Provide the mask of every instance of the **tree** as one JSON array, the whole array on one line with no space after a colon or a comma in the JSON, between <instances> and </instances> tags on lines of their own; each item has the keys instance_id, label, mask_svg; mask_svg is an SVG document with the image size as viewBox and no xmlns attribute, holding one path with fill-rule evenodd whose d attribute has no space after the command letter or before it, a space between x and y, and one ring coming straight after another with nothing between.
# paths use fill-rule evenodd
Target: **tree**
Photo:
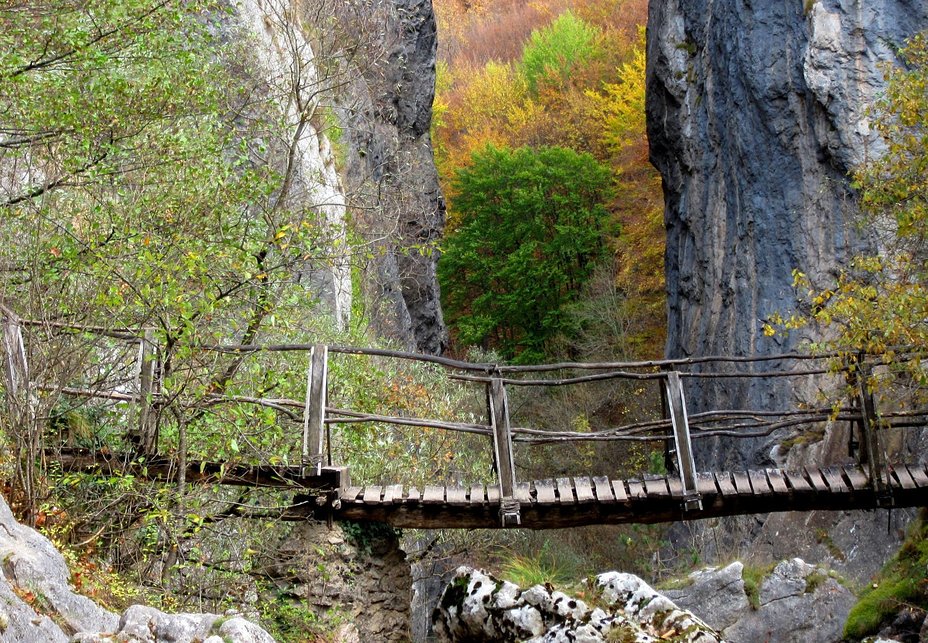
<instances>
[{"instance_id":1,"label":"tree","mask_svg":"<svg viewBox=\"0 0 928 643\"><path fill-rule=\"evenodd\" d=\"M604 254L603 236L608 215L604 204L609 196L610 172L588 155L557 147L506 149L489 146L473 154L471 165L458 171L453 186L452 209L458 213L460 224L447 236L439 266L439 276L449 321L463 343L498 347L505 355L526 363L543 357L546 344L563 328L565 304L576 295Z\"/></svg>"},{"instance_id":2,"label":"tree","mask_svg":"<svg viewBox=\"0 0 928 643\"><path fill-rule=\"evenodd\" d=\"M599 39L601 34L596 27L588 24L568 10L563 13L549 25L541 29L533 31L523 51L521 66L521 71L531 92L536 93L540 83L549 78L564 84L576 68L582 68L600 53Z\"/></svg>"}]
</instances>

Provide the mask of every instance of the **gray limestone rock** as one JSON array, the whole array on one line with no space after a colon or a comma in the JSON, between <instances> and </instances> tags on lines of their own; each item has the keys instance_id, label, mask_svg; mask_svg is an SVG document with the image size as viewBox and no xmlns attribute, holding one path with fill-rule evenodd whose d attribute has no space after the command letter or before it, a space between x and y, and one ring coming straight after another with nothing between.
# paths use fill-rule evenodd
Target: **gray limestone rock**
<instances>
[{"instance_id":1,"label":"gray limestone rock","mask_svg":"<svg viewBox=\"0 0 928 643\"><path fill-rule=\"evenodd\" d=\"M100 607L89 599L74 592L69 585L70 573L63 558L48 539L36 531L17 522L5 500L0 496L0 558L3 562L0 577L0 639L5 643L67 642L80 643L110 643L117 641L136 643L193 643L217 635L226 643L273 643L274 639L261 628L238 617L226 618L210 614L167 614L156 609L139 605L130 607L121 617Z\"/></svg>"},{"instance_id":2,"label":"gray limestone rock","mask_svg":"<svg viewBox=\"0 0 928 643\"><path fill-rule=\"evenodd\" d=\"M906 39L928 27L928 4L920 0L818 0L783 2L711 2L707 0L651 0L649 15L647 57L647 112L651 159L663 177L667 237L668 357L775 354L791 350L805 339L821 339L816 328L793 332L788 338L764 336L763 323L776 313L787 315L801 307L793 283L793 270L804 271L814 286L829 287L849 258L875 243L854 225L858 210L848 174L858 162L881 151L866 110L884 90L883 64L898 64L896 52ZM774 560L799 553L813 561L835 560L846 575L862 581L877 570L899 536L861 540L858 534L871 532L885 515L813 514L724 520L715 534L695 534L709 549L699 549L708 560L721 560L743 551L759 552L759 559ZM796 380L712 380L691 378L686 381L686 398L691 414L714 409L782 410L816 398ZM786 437L778 433L750 440L705 439L695 445L697 467L702 470L771 466L787 457L778 444ZM823 443L800 458L789 455L789 466L846 462L846 441L838 426L829 428ZM924 459L913 443L902 447ZM780 368L778 362L770 362L761 368Z\"/></svg>"},{"instance_id":3,"label":"gray limestone rock","mask_svg":"<svg viewBox=\"0 0 928 643\"><path fill-rule=\"evenodd\" d=\"M437 33L431 0L372 0L365 2L347 2L344 9L335 12L349 34L376 32L365 55L352 60L351 79L339 93L336 109L345 135L345 185L355 213L355 226L374 247L373 257L366 276L366 295L381 331L412 349L437 354L447 346L447 334L440 306L436 269L438 257L436 246L444 227L445 207L432 154L430 131L434 93Z\"/></svg>"},{"instance_id":4,"label":"gray limestone rock","mask_svg":"<svg viewBox=\"0 0 928 643\"><path fill-rule=\"evenodd\" d=\"M691 584L681 589L670 589L663 592L668 598L684 608L697 611L708 625L720 631L732 626L750 607L745 590L742 576L743 564L737 561L723 568L709 568L691 573L689 577Z\"/></svg>"},{"instance_id":5,"label":"gray limestone rock","mask_svg":"<svg viewBox=\"0 0 928 643\"><path fill-rule=\"evenodd\" d=\"M5 594L11 587L34 596L34 605L47 614L54 614L57 625L68 634L89 630L100 631L114 631L117 624L117 616L99 607L89 599L74 593L69 586L70 573L63 558L49 540L34 530L16 522L7 503L0 497L0 556ZM24 619L16 618L16 622L35 621L35 617L27 614ZM33 609L22 601L18 601L20 609L24 606ZM46 619L40 618L42 629Z\"/></svg>"},{"instance_id":6,"label":"gray limestone rock","mask_svg":"<svg viewBox=\"0 0 928 643\"><path fill-rule=\"evenodd\" d=\"M794 268L805 272L814 284L829 285L841 265L870 242L859 236L853 224L856 208L848 173L855 164L881 148L868 122L867 108L885 87L881 63L896 63L895 49L913 34L928 27L928 3L912 0L714 3L703 0L651 0L648 31L647 110L651 158L663 177L667 234L668 356L774 354L791 348L804 337L795 332L788 340L764 336L761 325L773 314L797 310L798 300L792 285ZM794 401L794 382L757 381L736 385L729 381L715 385L688 381L687 398L694 412L715 408L771 409ZM774 437L764 443L738 442L738 446L721 448L707 440L697 456L718 466L725 459L742 465L767 463Z\"/></svg>"},{"instance_id":7,"label":"gray limestone rock","mask_svg":"<svg viewBox=\"0 0 928 643\"><path fill-rule=\"evenodd\" d=\"M750 643L754 641L774 641L788 643L830 643L841 639L843 625L850 610L856 601L856 597L826 570L795 558L779 563L758 587L757 609L752 608L746 594L742 575L743 565L737 562L720 569L710 568L690 574L692 584L680 589L669 590L664 593L683 608L695 611L711 626L721 631L725 638L735 643Z\"/></svg>"}]
</instances>

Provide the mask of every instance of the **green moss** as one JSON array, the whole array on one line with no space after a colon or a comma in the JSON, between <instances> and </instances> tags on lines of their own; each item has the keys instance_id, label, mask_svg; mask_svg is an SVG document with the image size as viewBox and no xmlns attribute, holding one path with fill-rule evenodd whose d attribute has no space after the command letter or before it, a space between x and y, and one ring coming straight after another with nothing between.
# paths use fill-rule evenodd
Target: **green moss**
<instances>
[{"instance_id":1,"label":"green moss","mask_svg":"<svg viewBox=\"0 0 928 643\"><path fill-rule=\"evenodd\" d=\"M859 602L852 608L844 629L845 638L855 640L877 632L885 621L892 618L902 606L923 611L928 610L928 547L928 510L923 509L918 520L911 526L908 537L897 555L887 563L867 589L861 594Z\"/></svg>"},{"instance_id":2,"label":"green moss","mask_svg":"<svg viewBox=\"0 0 928 643\"><path fill-rule=\"evenodd\" d=\"M745 565L742 572L742 578L744 585L744 590L748 600L749 604L753 610L759 609L760 605L759 593L763 581L770 573L774 569L774 564L763 566Z\"/></svg>"}]
</instances>

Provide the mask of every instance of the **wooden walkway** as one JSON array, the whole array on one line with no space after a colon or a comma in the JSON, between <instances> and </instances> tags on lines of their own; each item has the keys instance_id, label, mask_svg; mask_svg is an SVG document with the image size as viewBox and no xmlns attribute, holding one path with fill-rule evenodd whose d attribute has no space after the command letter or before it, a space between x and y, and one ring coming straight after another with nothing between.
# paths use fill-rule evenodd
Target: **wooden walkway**
<instances>
[{"instance_id":1,"label":"wooden walkway","mask_svg":"<svg viewBox=\"0 0 928 643\"><path fill-rule=\"evenodd\" d=\"M885 505L873 490L865 467L853 465L788 471L774 469L697 474L697 485L701 498L701 507L687 508L678 476L648 476L641 480L611 480L605 477L578 477L517 483L515 496L520 505L521 527L535 529L568 527L594 524L653 523L734 515L789 511L872 509ZM337 519L382 521L401 528L500 528L500 493L497 485L462 487L425 486L423 490L393 486L350 487L340 491L338 507L331 515ZM925 465L901 465L891 469L888 487L894 507L928 506L928 472Z\"/></svg>"},{"instance_id":2,"label":"wooden walkway","mask_svg":"<svg viewBox=\"0 0 928 643\"><path fill-rule=\"evenodd\" d=\"M196 346L195 350L211 356L203 364L222 363L221 377L206 373L207 392L190 399L163 391L167 347L157 345L152 329L104 329L21 319L0 305L1 336L7 408L16 410L32 432L27 460L57 463L61 470L111 474L116 472L169 484L214 484L279 490L279 518L378 521L409 528L560 528L591 524L648 523L784 511L847 510L928 505L928 471L925 464L897 464L887 449L890 432L928 430L928 408L881 409L872 385L894 360L924 359L920 352L894 351L891 355L795 354L748 356L715 356L642 362L574 363L523 366L475 363L398 351L321 344ZM440 485L449 473L437 470L434 483L415 489L398 484L360 487L350 484L351 450L344 450L334 462L332 445L339 443L338 433L360 423L378 427L416 427L481 436L493 463L493 476L469 487ZM445 369L450 382L484 389L486 415L463 422L445 418L416 418L388 406L380 415L328 405L329 359L363 355L369 358L406 360ZM554 431L512 425L509 391L516 387L568 387L618 380L657 386L661 400L659 412L624 425ZM846 425L848 464L792 471L773 469L727 472L697 472L693 453L695 440L716 439L801 438L824 435L827 426ZM592 443L621 441L663 451L668 475L623 479L580 477L527 481L518 479L514 446ZM194 461L179 437L165 444L160 434L172 421L171 405L181 405L193 418L206 418L215 404L229 404L275 412L283 432L275 445L237 452L234 462ZM686 397L687 381L799 378L808 386L810 377L824 377L822 386L836 388L835 399L778 409L718 409L689 415ZM91 365L86 378L57 382L35 379L29 367L25 339L32 332L31 345L46 347L76 334L83 343L100 337L100 360L113 360L113 341L125 343L125 375L87 387L98 376ZM103 443L91 450L76 448L70 432L51 445L37 406L41 399L93 401L92 409L124 405L128 411L117 425L127 437L116 450ZM228 394L226 388L245 358L275 354L307 362L304 400ZM235 439L235 429L216 422L214 440ZM833 361L841 358L839 387Z\"/></svg>"}]
</instances>

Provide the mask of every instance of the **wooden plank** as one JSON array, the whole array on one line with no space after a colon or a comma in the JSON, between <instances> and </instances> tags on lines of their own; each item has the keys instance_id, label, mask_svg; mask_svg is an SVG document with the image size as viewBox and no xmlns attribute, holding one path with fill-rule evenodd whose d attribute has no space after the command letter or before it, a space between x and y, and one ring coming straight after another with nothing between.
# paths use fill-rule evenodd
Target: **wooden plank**
<instances>
[{"instance_id":1,"label":"wooden plank","mask_svg":"<svg viewBox=\"0 0 928 643\"><path fill-rule=\"evenodd\" d=\"M832 492L839 493L845 493L849 490L847 485L843 479L841 467L827 467L822 469L822 473Z\"/></svg>"},{"instance_id":2,"label":"wooden plank","mask_svg":"<svg viewBox=\"0 0 928 643\"><path fill-rule=\"evenodd\" d=\"M616 502L615 496L613 494L608 478L604 476L597 476L592 478L593 483L596 493L597 501L602 504L612 504Z\"/></svg>"},{"instance_id":3,"label":"wooden plank","mask_svg":"<svg viewBox=\"0 0 928 643\"><path fill-rule=\"evenodd\" d=\"M515 500L521 503L530 503L532 499L531 496L531 487L529 482L519 482L515 484L514 495Z\"/></svg>"},{"instance_id":4,"label":"wooden plank","mask_svg":"<svg viewBox=\"0 0 928 643\"><path fill-rule=\"evenodd\" d=\"M411 503L416 503L420 502L421 498L420 493L418 489L414 487L410 487L410 488L406 497L406 502Z\"/></svg>"},{"instance_id":5,"label":"wooden plank","mask_svg":"<svg viewBox=\"0 0 928 643\"><path fill-rule=\"evenodd\" d=\"M574 484L578 503L586 503L595 502L595 498L591 481L589 477L574 477Z\"/></svg>"},{"instance_id":6,"label":"wooden plank","mask_svg":"<svg viewBox=\"0 0 928 643\"><path fill-rule=\"evenodd\" d=\"M732 496L737 496L738 493L732 481L732 476L730 472L719 472L714 474L717 485L723 497Z\"/></svg>"},{"instance_id":7,"label":"wooden plank","mask_svg":"<svg viewBox=\"0 0 928 643\"><path fill-rule=\"evenodd\" d=\"M383 496L382 500L384 504L392 504L395 486L393 485L389 485L384 487L383 492Z\"/></svg>"},{"instance_id":8,"label":"wooden plank","mask_svg":"<svg viewBox=\"0 0 928 643\"><path fill-rule=\"evenodd\" d=\"M383 487L379 486L367 486L364 488L363 499L364 504L380 504L383 492Z\"/></svg>"},{"instance_id":9,"label":"wooden plank","mask_svg":"<svg viewBox=\"0 0 928 643\"><path fill-rule=\"evenodd\" d=\"M344 502L355 502L359 494L363 491L363 487L357 486L353 486L343 490L340 494L340 499Z\"/></svg>"},{"instance_id":10,"label":"wooden plank","mask_svg":"<svg viewBox=\"0 0 928 643\"><path fill-rule=\"evenodd\" d=\"M749 478L746 472L732 472L732 476L737 495L741 496L754 495L751 487Z\"/></svg>"},{"instance_id":11,"label":"wooden plank","mask_svg":"<svg viewBox=\"0 0 928 643\"><path fill-rule=\"evenodd\" d=\"M892 477L897 480L900 487L905 490L916 489L917 486L914 480L905 467L893 467L892 473Z\"/></svg>"},{"instance_id":12,"label":"wooden plank","mask_svg":"<svg viewBox=\"0 0 928 643\"><path fill-rule=\"evenodd\" d=\"M870 491L870 484L868 474L862 467L854 465L844 467L844 477L849 482L850 486L853 491Z\"/></svg>"},{"instance_id":13,"label":"wooden plank","mask_svg":"<svg viewBox=\"0 0 928 643\"><path fill-rule=\"evenodd\" d=\"M907 469L918 487L923 488L928 487L928 475L925 470L921 465L907 465Z\"/></svg>"},{"instance_id":14,"label":"wooden plank","mask_svg":"<svg viewBox=\"0 0 928 643\"><path fill-rule=\"evenodd\" d=\"M535 482L536 495L538 503L549 504L554 504L556 501L555 484L553 480L548 479Z\"/></svg>"},{"instance_id":15,"label":"wooden plank","mask_svg":"<svg viewBox=\"0 0 928 643\"><path fill-rule=\"evenodd\" d=\"M672 371L667 373L664 381L666 393L665 402L669 412L674 434L674 447L676 452L678 469L686 494L696 493L696 474L683 387L683 381L679 372Z\"/></svg>"},{"instance_id":16,"label":"wooden plank","mask_svg":"<svg viewBox=\"0 0 928 643\"><path fill-rule=\"evenodd\" d=\"M445 497L445 489L443 486L431 485L426 485L423 492L422 501L425 504L440 504L444 503Z\"/></svg>"},{"instance_id":17,"label":"wooden plank","mask_svg":"<svg viewBox=\"0 0 928 643\"><path fill-rule=\"evenodd\" d=\"M625 483L623 480L612 480L611 484L617 502L622 503L628 503L628 496Z\"/></svg>"},{"instance_id":18,"label":"wooden plank","mask_svg":"<svg viewBox=\"0 0 928 643\"><path fill-rule=\"evenodd\" d=\"M463 506L468 504L467 497L467 489L461 486L454 485L447 487L446 491L447 503L453 506Z\"/></svg>"},{"instance_id":19,"label":"wooden plank","mask_svg":"<svg viewBox=\"0 0 928 643\"><path fill-rule=\"evenodd\" d=\"M556 487L558 495L558 499L561 504L576 504L576 499L574 493L573 486L569 478L556 478Z\"/></svg>"},{"instance_id":20,"label":"wooden plank","mask_svg":"<svg viewBox=\"0 0 928 643\"><path fill-rule=\"evenodd\" d=\"M683 482L679 477L671 475L667 479L667 484L669 488L671 497L678 498L682 498L684 494L683 489ZM697 493L702 493L700 490L700 481L699 474L697 474L696 482L697 486ZM714 484L713 489L714 491Z\"/></svg>"},{"instance_id":21,"label":"wooden plank","mask_svg":"<svg viewBox=\"0 0 928 643\"><path fill-rule=\"evenodd\" d=\"M403 486L400 484L396 484L390 486L391 492L391 502L394 504L400 504L403 500ZM385 495L386 498L386 492Z\"/></svg>"},{"instance_id":22,"label":"wooden plank","mask_svg":"<svg viewBox=\"0 0 928 643\"><path fill-rule=\"evenodd\" d=\"M645 499L647 496L642 482L637 480L629 480L627 481L629 493L629 497L633 499Z\"/></svg>"},{"instance_id":23,"label":"wooden plank","mask_svg":"<svg viewBox=\"0 0 928 643\"><path fill-rule=\"evenodd\" d=\"M754 495L759 496L768 496L772 494L772 490L769 485L765 472L761 470L750 470L748 473L749 480Z\"/></svg>"},{"instance_id":24,"label":"wooden plank","mask_svg":"<svg viewBox=\"0 0 928 643\"><path fill-rule=\"evenodd\" d=\"M716 495L720 493L716 485L714 477L711 473L703 472L697 473L697 490L702 495Z\"/></svg>"},{"instance_id":25,"label":"wooden plank","mask_svg":"<svg viewBox=\"0 0 928 643\"><path fill-rule=\"evenodd\" d=\"M487 492L487 500L489 504L499 504L501 496L500 495L500 489L498 485L488 485L486 490Z\"/></svg>"},{"instance_id":26,"label":"wooden plank","mask_svg":"<svg viewBox=\"0 0 928 643\"><path fill-rule=\"evenodd\" d=\"M146 327L141 340L139 362L139 409L138 428L141 441L141 448L143 453L150 456L157 453L157 428L152 411L152 398L156 356L156 348L154 342L154 330Z\"/></svg>"},{"instance_id":27,"label":"wooden plank","mask_svg":"<svg viewBox=\"0 0 928 643\"><path fill-rule=\"evenodd\" d=\"M486 504L486 490L483 484L478 485L472 485L469 494L469 500L470 504L480 504L478 505Z\"/></svg>"},{"instance_id":28,"label":"wooden plank","mask_svg":"<svg viewBox=\"0 0 928 643\"><path fill-rule=\"evenodd\" d=\"M670 495L666 478L664 477L649 477L651 476L645 478L643 482L647 495L653 497L666 497Z\"/></svg>"},{"instance_id":29,"label":"wooden plank","mask_svg":"<svg viewBox=\"0 0 928 643\"><path fill-rule=\"evenodd\" d=\"M765 472L770 486L774 493L781 494L788 494L789 490L788 488L782 472L776 469L767 468Z\"/></svg>"},{"instance_id":30,"label":"wooden plank","mask_svg":"<svg viewBox=\"0 0 928 643\"><path fill-rule=\"evenodd\" d=\"M788 471L785 472L786 481L794 492L810 492L812 489L804 473L799 471Z\"/></svg>"},{"instance_id":31,"label":"wooden plank","mask_svg":"<svg viewBox=\"0 0 928 643\"><path fill-rule=\"evenodd\" d=\"M830 490L822 475L821 471L817 468L811 467L805 467L807 478L810 484L815 491L821 493L828 493Z\"/></svg>"}]
</instances>

